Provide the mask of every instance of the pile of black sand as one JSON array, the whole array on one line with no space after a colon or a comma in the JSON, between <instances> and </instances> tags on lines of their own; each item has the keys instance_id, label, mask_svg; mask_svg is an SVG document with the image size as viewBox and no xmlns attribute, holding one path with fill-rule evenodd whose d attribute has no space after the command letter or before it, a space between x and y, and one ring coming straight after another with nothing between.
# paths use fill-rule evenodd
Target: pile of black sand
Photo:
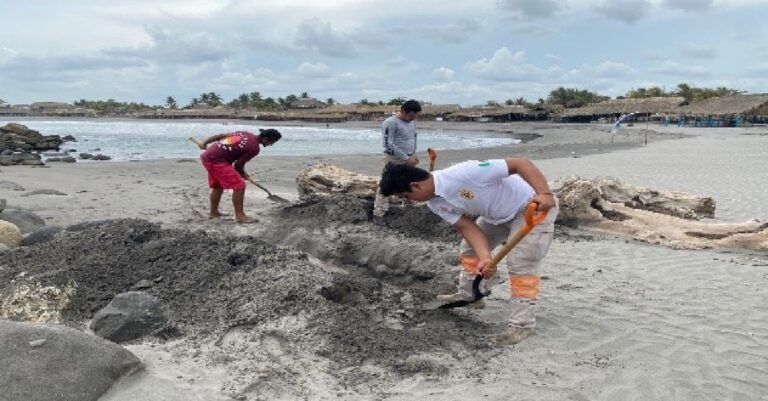
<instances>
[{"instance_id":1,"label":"pile of black sand","mask_svg":"<svg viewBox=\"0 0 768 401\"><path fill-rule=\"evenodd\" d=\"M413 355L434 353L446 355L449 363L457 354L472 354L484 347L478 338L492 333L492 329L474 319L472 314L424 310L422 303L439 288L427 278L380 277L364 266L328 266L313 261L303 252L270 244L256 237L164 228L144 220L125 219L87 225L76 231L69 229L48 243L21 248L5 254L0 276L0 297L8 293L10 280L27 271L27 278L45 285L61 286L74 282L77 290L64 317L68 324L79 327L117 294L131 290L141 281L152 283L145 291L159 298L169 309L172 323L186 339L205 341L220 338L232 329L257 331L260 325L301 314L308 322L300 335L291 335L286 338L343 368L370 364L383 367L395 375L409 375L418 371L429 374L444 374L447 366L404 362ZM370 380L360 375L350 374L344 381ZM450 281L440 281L440 286L451 286Z\"/></svg>"}]
</instances>

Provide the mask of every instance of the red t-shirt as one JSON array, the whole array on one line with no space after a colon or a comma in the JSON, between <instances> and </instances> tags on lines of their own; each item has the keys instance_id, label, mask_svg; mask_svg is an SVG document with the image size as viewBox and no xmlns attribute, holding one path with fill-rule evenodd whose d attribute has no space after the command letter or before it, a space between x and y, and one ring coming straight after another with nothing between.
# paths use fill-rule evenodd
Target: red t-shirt
<instances>
[{"instance_id":1,"label":"red t-shirt","mask_svg":"<svg viewBox=\"0 0 768 401\"><path fill-rule=\"evenodd\" d=\"M238 160L242 160L246 162L260 153L260 136L246 131L237 131L222 139L213 143L213 146L209 146L201 155L201 160L215 164L231 164Z\"/></svg>"}]
</instances>

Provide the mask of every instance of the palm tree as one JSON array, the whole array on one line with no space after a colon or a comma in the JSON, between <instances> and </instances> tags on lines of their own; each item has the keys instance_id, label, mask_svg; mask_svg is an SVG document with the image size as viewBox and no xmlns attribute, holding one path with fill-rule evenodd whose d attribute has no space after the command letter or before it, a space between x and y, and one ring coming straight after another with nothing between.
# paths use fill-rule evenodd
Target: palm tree
<instances>
[{"instance_id":1,"label":"palm tree","mask_svg":"<svg viewBox=\"0 0 768 401\"><path fill-rule=\"evenodd\" d=\"M165 104L166 106L167 107L171 109L177 109L178 107L176 100L171 96L167 96Z\"/></svg>"},{"instance_id":2,"label":"palm tree","mask_svg":"<svg viewBox=\"0 0 768 401\"><path fill-rule=\"evenodd\" d=\"M326 103L330 106L334 105L336 103L335 99L331 98L327 98L329 99L326 99Z\"/></svg>"},{"instance_id":3,"label":"palm tree","mask_svg":"<svg viewBox=\"0 0 768 401\"><path fill-rule=\"evenodd\" d=\"M309 96L308 92L302 92L300 96L300 98L309 98Z\"/></svg>"}]
</instances>

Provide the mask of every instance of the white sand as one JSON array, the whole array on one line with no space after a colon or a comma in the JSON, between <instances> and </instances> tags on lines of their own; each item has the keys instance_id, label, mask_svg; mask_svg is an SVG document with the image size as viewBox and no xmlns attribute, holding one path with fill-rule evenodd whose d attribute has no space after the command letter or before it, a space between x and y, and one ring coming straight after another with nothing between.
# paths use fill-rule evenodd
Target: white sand
<instances>
[{"instance_id":1,"label":"white sand","mask_svg":"<svg viewBox=\"0 0 768 401\"><path fill-rule=\"evenodd\" d=\"M387 388L334 390L331 382L319 382L308 399L391 400L638 400L661 399L688 400L755 400L768 398L768 255L709 251L677 251L608 236L582 235L575 231L561 232L545 260L542 272L550 278L543 281L537 334L521 344L501 350L492 359L480 360L462 354L465 364L482 367L486 374L479 378L456 371L438 380L417 376ZM714 197L717 202L717 221L737 222L753 218L768 219L768 129L674 129L666 131L695 135L691 138L649 142L647 146L580 157L561 157L535 161L550 179L576 174L586 177L613 176L634 185ZM85 163L77 165L56 165L49 169L0 167L0 180L16 181L28 190L50 188L70 194L64 198L48 195L21 197L21 193L0 189L0 198L8 198L8 207L23 207L44 216L51 225L106 218L139 217L172 225L212 227L242 234L251 231L225 221L214 225L206 220L207 194L202 167L197 164L162 161L134 163ZM170 344L150 349L145 345L129 347L146 361L148 376L119 386L109 399L131 399L130 395L152 394L159 399L195 399L188 394L215 394L228 373L212 370ZM260 167L263 184L287 197L296 197L290 178L306 163L325 159L370 175L380 170L376 156L353 156L338 158L271 158L264 156L252 164ZM523 146L525 154L537 157L565 156L562 144L573 141L574 156L579 156L593 148L606 148L611 135L585 126L566 126L545 130L545 139ZM514 152L507 148L441 153L437 168L461 159L497 157ZM272 205L259 190L248 188L247 209L257 217L267 218ZM492 299L507 296L502 284L494 290L489 308L477 313L484 321L497 322L505 318ZM643 142L640 126L614 138L618 142ZM308 376L324 380L322 362L302 364ZM528 124L512 127L526 132L537 126ZM226 194L223 210L232 210ZM178 368L179 375L167 373Z\"/></svg>"}]
</instances>

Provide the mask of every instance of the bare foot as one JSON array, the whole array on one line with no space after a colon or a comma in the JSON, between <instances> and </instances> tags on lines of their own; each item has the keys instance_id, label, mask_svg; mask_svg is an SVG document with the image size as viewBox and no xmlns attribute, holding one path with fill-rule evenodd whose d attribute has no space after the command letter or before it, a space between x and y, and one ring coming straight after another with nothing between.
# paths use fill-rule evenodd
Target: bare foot
<instances>
[{"instance_id":1,"label":"bare foot","mask_svg":"<svg viewBox=\"0 0 768 401\"><path fill-rule=\"evenodd\" d=\"M228 214L224 213L216 212L214 213L210 213L209 215L209 219L214 219L226 216L228 216Z\"/></svg>"},{"instance_id":2,"label":"bare foot","mask_svg":"<svg viewBox=\"0 0 768 401\"><path fill-rule=\"evenodd\" d=\"M239 216L236 218L236 222L239 224L244 224L257 223L258 221L257 219L246 216Z\"/></svg>"}]
</instances>

